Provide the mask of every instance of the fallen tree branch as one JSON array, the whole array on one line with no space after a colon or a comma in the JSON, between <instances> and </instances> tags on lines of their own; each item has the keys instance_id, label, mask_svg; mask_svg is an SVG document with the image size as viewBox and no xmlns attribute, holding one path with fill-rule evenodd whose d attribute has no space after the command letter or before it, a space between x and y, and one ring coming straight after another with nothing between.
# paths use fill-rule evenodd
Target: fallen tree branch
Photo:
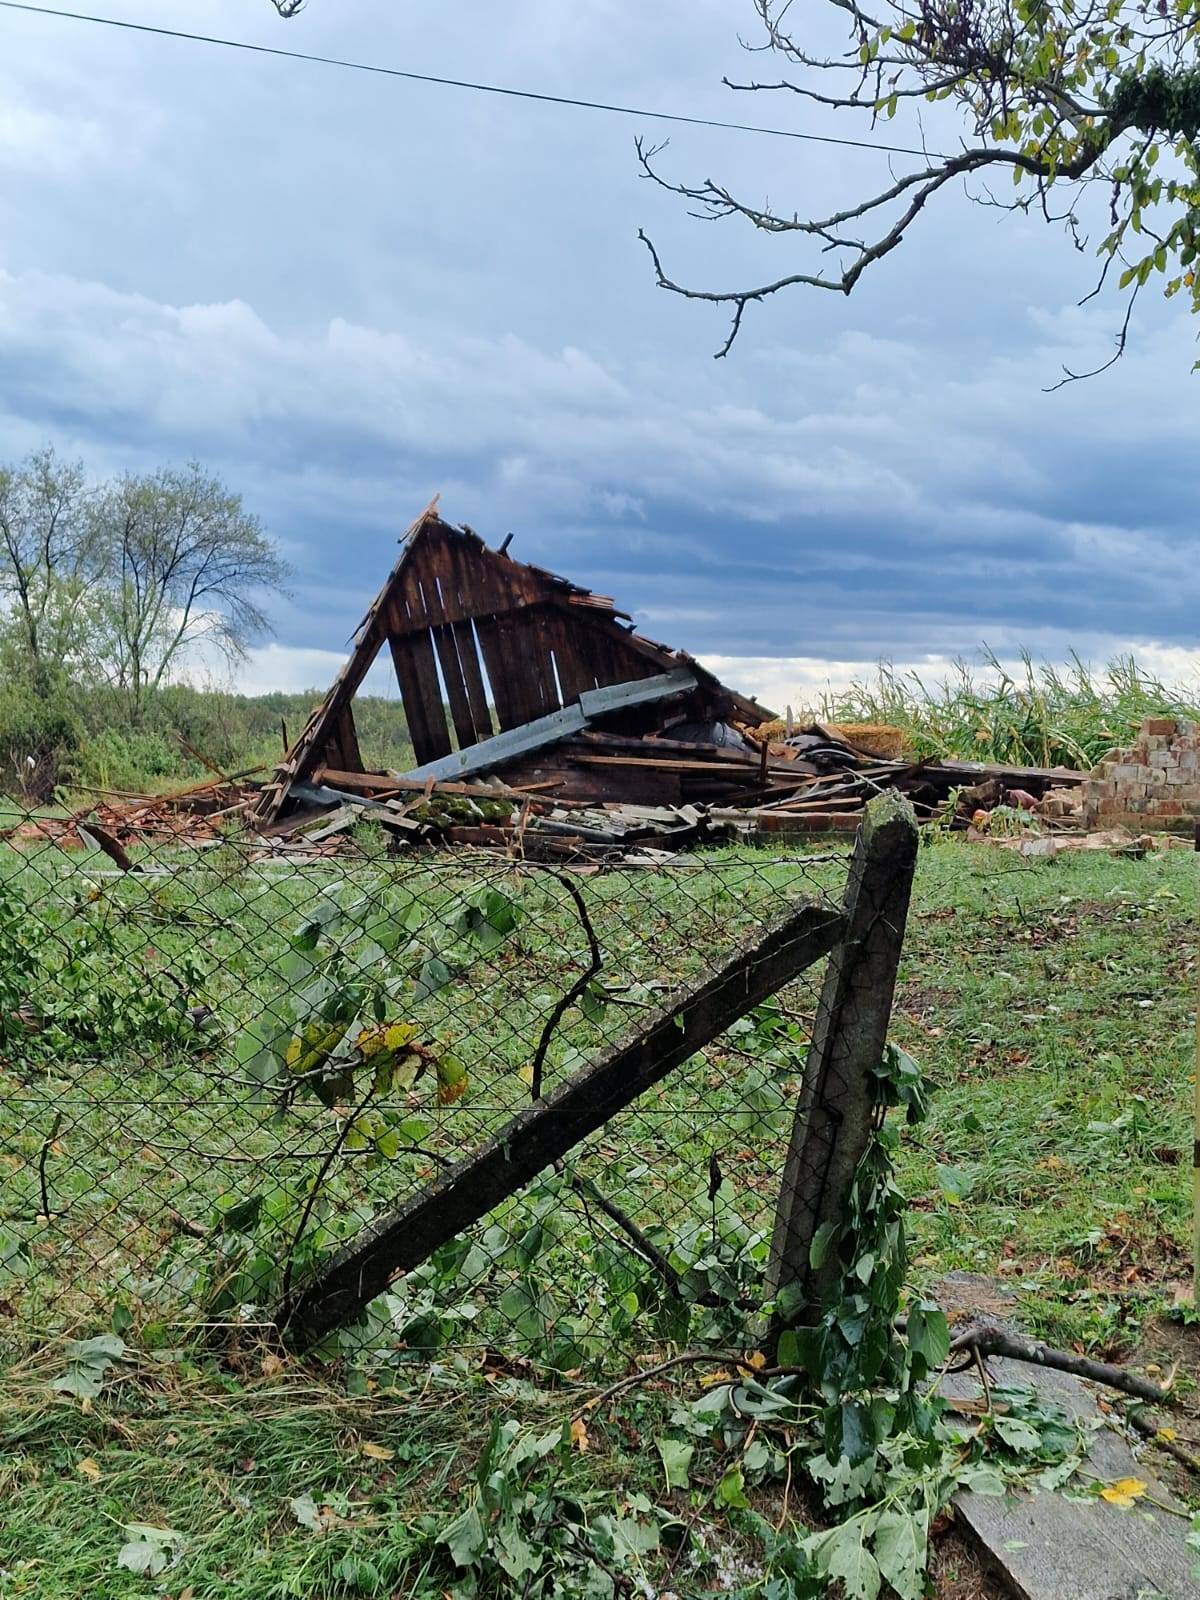
<instances>
[{"instance_id":1,"label":"fallen tree branch","mask_svg":"<svg viewBox=\"0 0 1200 1600\"><path fill-rule=\"evenodd\" d=\"M602 1194L593 1181L579 1175L571 1177L571 1187L582 1196L591 1199L626 1235L639 1253L663 1280L672 1294L682 1298L680 1276L667 1257L646 1235L638 1225L622 1208Z\"/></svg>"},{"instance_id":2,"label":"fallen tree branch","mask_svg":"<svg viewBox=\"0 0 1200 1600\"><path fill-rule=\"evenodd\" d=\"M648 1237L636 1222L618 1205L603 1194L591 1179L576 1175L569 1181L585 1202L590 1198L628 1238L636 1250L662 1279L671 1294L690 1303L710 1308L732 1306L742 1310L758 1310L760 1301L743 1296L732 1301L718 1294L710 1292L690 1299L683 1293L681 1277L665 1254Z\"/></svg>"},{"instance_id":3,"label":"fallen tree branch","mask_svg":"<svg viewBox=\"0 0 1200 1600\"><path fill-rule=\"evenodd\" d=\"M1144 1437L1171 1455L1178 1461L1200 1476L1200 1457L1187 1449L1174 1438L1167 1436L1166 1431L1159 1422L1139 1411L1130 1411L1127 1419L1132 1427Z\"/></svg>"},{"instance_id":4,"label":"fallen tree branch","mask_svg":"<svg viewBox=\"0 0 1200 1600\"><path fill-rule=\"evenodd\" d=\"M533 1059L531 1074L531 1097L535 1102L541 1098L544 1066L550 1044L562 1018L571 1005L582 996L602 968L603 960L598 941L585 900L577 886L563 874L553 873L574 901L589 947L589 965L560 997L546 1022Z\"/></svg>"},{"instance_id":5,"label":"fallen tree branch","mask_svg":"<svg viewBox=\"0 0 1200 1600\"><path fill-rule=\"evenodd\" d=\"M628 1375L585 1402L574 1415L580 1417L604 1404L630 1389L681 1366L708 1365L722 1366L732 1365L752 1374L754 1370L744 1358L727 1352L711 1351L690 1351L678 1354L652 1367Z\"/></svg>"},{"instance_id":6,"label":"fallen tree branch","mask_svg":"<svg viewBox=\"0 0 1200 1600\"><path fill-rule=\"evenodd\" d=\"M1045 1367L1108 1386L1139 1399L1162 1405L1174 1403L1169 1391L1126 1369L1052 1348L1038 1341L1020 1337L995 1326L984 1326L969 1329L952 1341L950 1356L966 1354L969 1358L967 1365L973 1365L977 1357L995 1356Z\"/></svg>"}]
</instances>

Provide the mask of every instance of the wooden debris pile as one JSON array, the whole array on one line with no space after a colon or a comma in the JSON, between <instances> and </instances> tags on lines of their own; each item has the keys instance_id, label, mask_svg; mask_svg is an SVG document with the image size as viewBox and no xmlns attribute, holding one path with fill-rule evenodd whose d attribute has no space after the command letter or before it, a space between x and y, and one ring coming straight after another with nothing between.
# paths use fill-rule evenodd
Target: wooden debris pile
<instances>
[{"instance_id":1,"label":"wooden debris pile","mask_svg":"<svg viewBox=\"0 0 1200 1600\"><path fill-rule=\"evenodd\" d=\"M409 529L398 560L360 625L342 671L265 786L246 819L267 839L307 838L309 849L346 833L366 815L389 831L397 848L433 840L555 854L675 849L718 836L853 831L869 798L887 788L903 792L923 819L950 815L963 828L982 805L1039 803L1047 790L1075 787L1083 775L906 758L902 730L880 725L795 726L719 681L693 657L638 635L611 600L508 555L442 520L433 505ZM393 662L417 761L407 773L372 771L359 746L353 697L385 647Z\"/></svg>"},{"instance_id":2,"label":"wooden debris pile","mask_svg":"<svg viewBox=\"0 0 1200 1600\"><path fill-rule=\"evenodd\" d=\"M224 777L158 796L113 791L66 814L31 816L0 833L0 839L15 843L53 842L67 849L93 848L106 839L122 846L135 843L168 847L210 845L222 839L226 828L255 802L260 790L244 781L248 773L235 778Z\"/></svg>"}]
</instances>

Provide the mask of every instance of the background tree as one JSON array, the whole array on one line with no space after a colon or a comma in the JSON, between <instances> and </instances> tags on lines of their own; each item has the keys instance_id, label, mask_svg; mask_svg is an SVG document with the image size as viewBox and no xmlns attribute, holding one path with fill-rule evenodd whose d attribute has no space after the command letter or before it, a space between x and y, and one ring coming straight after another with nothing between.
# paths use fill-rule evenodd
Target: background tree
<instances>
[{"instance_id":1,"label":"background tree","mask_svg":"<svg viewBox=\"0 0 1200 1600\"><path fill-rule=\"evenodd\" d=\"M122 694L132 724L140 723L148 697L156 693L188 656L209 646L228 659L241 658L251 644L269 632L269 621L254 594L280 588L288 570L256 517L245 511L241 498L194 462L185 470L165 469L146 477L126 477L97 495L94 518L109 580L101 587L93 617L92 649L94 662Z\"/></svg>"},{"instance_id":2,"label":"background tree","mask_svg":"<svg viewBox=\"0 0 1200 1600\"><path fill-rule=\"evenodd\" d=\"M726 84L740 92L776 92L859 115L882 142L892 143L900 110L945 101L958 114L951 125L939 116L937 146L926 142L919 116L906 121L907 170L892 170L888 183L820 218L742 199L716 181L691 184L662 177L655 162L662 148L638 144L643 171L707 218L737 217L767 233L792 235L811 255L782 277L736 290L716 291L686 287L668 276L653 242L643 233L661 288L730 307L733 318L720 357L732 347L748 305L796 285L849 295L867 269L894 250L931 200L961 179L980 200L1061 222L1078 249L1097 249L1102 264L1086 299L1115 277L1127 298L1113 362L1123 353L1136 294L1157 272L1169 296L1184 290L1200 310L1195 268L1200 209L1200 0L829 0L811 0L801 10L788 0L753 0L763 35L754 47L782 63L782 77ZM814 13L845 23L846 47L828 53L814 47Z\"/></svg>"},{"instance_id":3,"label":"background tree","mask_svg":"<svg viewBox=\"0 0 1200 1600\"><path fill-rule=\"evenodd\" d=\"M50 448L31 455L17 467L0 467L0 599L3 603L6 666L9 677L19 669L36 692L44 693L80 647L85 630L88 598L103 559L81 464L61 462Z\"/></svg>"}]
</instances>

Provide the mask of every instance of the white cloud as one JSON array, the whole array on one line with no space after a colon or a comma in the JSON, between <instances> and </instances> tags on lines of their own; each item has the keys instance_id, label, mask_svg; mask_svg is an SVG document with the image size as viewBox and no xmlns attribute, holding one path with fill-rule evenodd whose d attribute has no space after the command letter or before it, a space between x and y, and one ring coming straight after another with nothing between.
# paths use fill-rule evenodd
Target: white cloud
<instances>
[{"instance_id":1,"label":"white cloud","mask_svg":"<svg viewBox=\"0 0 1200 1600\"><path fill-rule=\"evenodd\" d=\"M754 311L729 362L710 361L724 316L657 292L635 228L645 222L682 279L723 288L795 260L794 240L689 224L680 205L638 180L629 141L639 122L411 85L6 13L1 82L0 424L7 458L51 438L104 472L196 455L231 480L283 541L298 572L296 606L278 608L282 645L252 659L258 682L295 682L351 630L393 556L395 534L441 488L445 513L609 593L674 643L750 661L786 690L784 660L856 665L883 651L909 661L991 643L1063 660L1073 645L1100 657L1131 635L1185 652L1194 631L1198 472L1188 322L1143 297L1129 358L1101 382L1041 393L1063 364L1090 365L1110 350L1112 306L1073 307L1081 258L1037 223L995 217L947 196L850 300L795 292ZM783 100L729 96L718 80L743 68L730 1L516 0L508 7L314 3L285 30L264 0L208 0L205 28L294 47L732 117L777 120ZM678 128L669 159L681 177L712 175L787 208L860 194L884 170L880 157L737 134ZM161 0L124 0L132 20L160 21Z\"/></svg>"}]
</instances>

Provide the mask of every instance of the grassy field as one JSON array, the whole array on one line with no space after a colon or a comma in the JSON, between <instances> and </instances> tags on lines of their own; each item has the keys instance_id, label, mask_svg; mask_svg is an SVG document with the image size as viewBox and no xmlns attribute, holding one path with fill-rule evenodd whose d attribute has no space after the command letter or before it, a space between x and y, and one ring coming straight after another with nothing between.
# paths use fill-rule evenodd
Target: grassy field
<instances>
[{"instance_id":1,"label":"grassy field","mask_svg":"<svg viewBox=\"0 0 1200 1600\"><path fill-rule=\"evenodd\" d=\"M246 1198L244 1168L156 1150L167 1143L270 1160L282 1136L298 1151L327 1127L320 1107L302 1109L282 1134L244 1097L215 1093L214 1064L170 1038L153 1068L127 1040L124 1060L97 1049L68 1076L89 1141L62 1128L46 1169L55 1184L73 1160L117 1200L103 1233L111 1283L89 1279L70 1312L86 1333L115 1316L126 1347L90 1401L50 1390L67 1366L61 1339L46 1337L12 1361L0 1399L0 1596L163 1595L194 1600L514 1593L496 1579L471 1589L438 1542L474 1492L474 1470L494 1418L563 1436L534 1486L553 1476L556 1513L610 1534L605 1518L624 1518L612 1570L650 1594L753 1593L772 1527L809 1514L799 1492L758 1492L747 1509L720 1501L725 1462L718 1442L697 1439L687 1488L670 1487L658 1440L678 1429L680 1399L698 1394L694 1374L671 1375L589 1415L583 1440L569 1430L580 1403L608 1375L698 1334L672 1325L627 1251L560 1187L536 1195L523 1265L508 1238L412 1288L403 1316L420 1310L442 1344L415 1357L376 1348L329 1365L296 1363L250 1326L212 1350L171 1321L196 1284L185 1271L213 1246L162 1222L123 1226L147 1194L164 1196L185 1221L208 1228L225 1195ZM936 1084L931 1119L904 1143L899 1176L911 1203L914 1279L927 1286L957 1268L1006 1280L1029 1324L1053 1339L1106 1355L1179 1358L1186 1383L1200 1379L1200 1335L1165 1319L1186 1267L1198 860L1184 849L1135 860L1082 851L1046 862L953 841L923 849L892 1034ZM594 1149L590 1171L706 1281L756 1272L812 984L693 1066L657 1105L639 1108ZM526 891L524 932L487 951L432 936L463 888L420 885L416 943L464 966L471 980L426 997L423 1025L465 1055L472 1093L439 1111L421 1086L422 1143L440 1150L491 1125L522 1097L521 1054L586 942L557 880ZM123 882L106 907L124 960L193 957L196 988L228 1024L252 1013L303 897L287 877L256 884L214 863L205 926L195 927L195 888L175 880ZM612 877L594 885L597 926L621 1000L650 1003L656 983L687 973L801 881L794 867L753 868L729 856L717 874ZM6 1083L4 1214L37 1208L37 1162L64 1079L63 1063ZM152 1579L117 1565L132 1523L175 1532ZM560 1036L553 1070L562 1071L630 1012L611 1003ZM346 1160L336 1209L376 1203L398 1170ZM42 919L61 926L91 917L61 880L43 894ZM944 1550L942 1595L965 1600L986 1590ZM716 1152L726 1169L715 1233L707 1196L707 1160ZM164 1133L154 1101L186 1101L184 1129ZM513 1301L512 1288L532 1284L556 1296L551 1308ZM0 1285L10 1314L34 1288L28 1278ZM37 1275L61 1287L72 1261L45 1257ZM112 1107L135 1065L141 1109ZM840 864L813 869L826 892L836 892ZM45 1319L63 1311L54 1291L36 1300ZM658 1532L639 1546L631 1530L651 1520ZM237 1254L241 1236L226 1229L216 1242ZM7 860L10 882L30 870Z\"/></svg>"}]
</instances>

